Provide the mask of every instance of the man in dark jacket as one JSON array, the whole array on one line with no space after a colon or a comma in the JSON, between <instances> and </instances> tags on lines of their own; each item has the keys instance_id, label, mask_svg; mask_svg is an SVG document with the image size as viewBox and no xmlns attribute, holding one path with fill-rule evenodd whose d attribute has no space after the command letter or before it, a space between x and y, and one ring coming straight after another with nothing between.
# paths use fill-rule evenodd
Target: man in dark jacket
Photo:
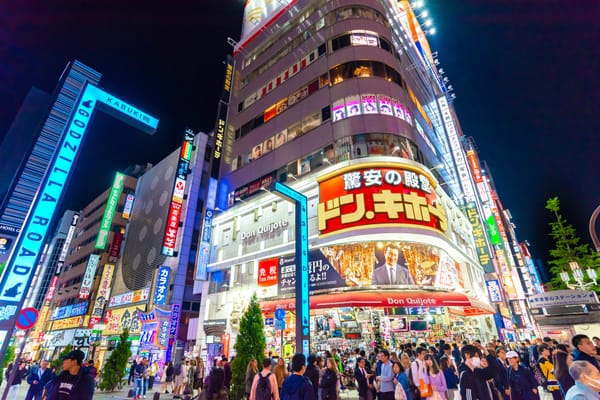
<instances>
[{"instance_id":1,"label":"man in dark jacket","mask_svg":"<svg viewBox=\"0 0 600 400\"><path fill-rule=\"evenodd\" d=\"M292 358L291 364L293 373L284 380L282 387L282 400L315 400L314 391L310 381L303 375L306 370L306 358L302 353L297 353Z\"/></svg>"},{"instance_id":2,"label":"man in dark jacket","mask_svg":"<svg viewBox=\"0 0 600 400\"><path fill-rule=\"evenodd\" d=\"M479 342L472 345L464 345L461 351L464 362L459 366L460 382L460 393L462 399L477 400L491 400L490 392L486 381L493 378L496 372L496 361L494 357L488 354L484 347ZM486 354L487 367L482 368L481 356Z\"/></svg>"},{"instance_id":3,"label":"man in dark jacket","mask_svg":"<svg viewBox=\"0 0 600 400\"><path fill-rule=\"evenodd\" d=\"M48 360L42 360L39 367L32 369L27 378L27 382L28 382L30 386L26 395L25 400L41 400L43 392L44 387L50 382L54 379L55 375L50 369Z\"/></svg>"},{"instance_id":4,"label":"man in dark jacket","mask_svg":"<svg viewBox=\"0 0 600 400\"><path fill-rule=\"evenodd\" d=\"M357 361L357 365L354 372L354 376L357 382L358 390L359 400L369 400L373 399L372 390L372 374L370 373L370 369L366 368L366 359L358 357Z\"/></svg>"},{"instance_id":5,"label":"man in dark jacket","mask_svg":"<svg viewBox=\"0 0 600 400\"><path fill-rule=\"evenodd\" d=\"M80 350L74 350L63 357L63 371L59 376L55 378L49 386L47 394L47 400L91 400L94 392L94 381L87 369L81 367L85 354Z\"/></svg>"},{"instance_id":6,"label":"man in dark jacket","mask_svg":"<svg viewBox=\"0 0 600 400\"><path fill-rule=\"evenodd\" d=\"M318 393L319 373L319 369L317 365L317 358L315 354L310 354L308 358L308 365L304 374L304 376L308 378L311 383L312 384L315 398L316 400L318 397Z\"/></svg>"},{"instance_id":7,"label":"man in dark jacket","mask_svg":"<svg viewBox=\"0 0 600 400\"><path fill-rule=\"evenodd\" d=\"M572 343L576 351L573 351L573 361L587 361L594 365L600 372L600 364L595 357L596 353L596 350L594 345L587 335L581 334L577 334L572 339Z\"/></svg>"}]
</instances>

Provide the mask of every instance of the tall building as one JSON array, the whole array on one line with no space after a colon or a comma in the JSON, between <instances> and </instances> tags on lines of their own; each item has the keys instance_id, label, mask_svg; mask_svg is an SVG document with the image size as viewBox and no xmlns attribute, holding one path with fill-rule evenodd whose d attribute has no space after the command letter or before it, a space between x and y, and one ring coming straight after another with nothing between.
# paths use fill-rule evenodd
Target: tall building
<instances>
[{"instance_id":1,"label":"tall building","mask_svg":"<svg viewBox=\"0 0 600 400\"><path fill-rule=\"evenodd\" d=\"M484 269L478 257L471 224L463 209L468 202L475 201L475 189L461 141L460 126L418 18L407 1L326 1L290 0L281 2L247 1L241 38L235 47L232 89L224 131L217 208L212 222L204 227L211 231L210 258L198 258L197 277L209 280L203 288L200 331L205 339L200 345L209 357L228 353L238 331L240 316L252 293L257 293L266 321L265 332L269 349L289 355L294 349L294 288L295 278L293 206L268 191L272 181L284 182L308 198L309 261L312 346L316 349L332 347L357 347L375 340L406 340L413 338L445 339L490 338L498 335L484 284ZM283 324L274 317L278 308L285 314Z\"/></svg>"},{"instance_id":2,"label":"tall building","mask_svg":"<svg viewBox=\"0 0 600 400\"><path fill-rule=\"evenodd\" d=\"M52 96L35 89L31 90L1 146L0 154L11 153L2 164L2 178L0 191L5 193L0 208L0 234L6 234L12 244L19 233L32 204L35 196L46 174L47 169L63 136L63 132L86 82L97 84L101 77L99 73L77 61L73 61L68 63L60 78ZM5 260L0 254L0 262Z\"/></svg>"},{"instance_id":3,"label":"tall building","mask_svg":"<svg viewBox=\"0 0 600 400\"><path fill-rule=\"evenodd\" d=\"M121 245L127 221L122 214L126 204L128 194L135 193L136 178L117 173L113 185L83 208L73 229L73 234L64 258L64 264L59 263L55 273L52 301L47 305L49 312L44 331L50 335L38 338L49 355L55 354L67 345L76 342L84 351L90 348L91 329L93 325L92 320L100 321L106 302L99 289L102 283L106 270L114 271L116 261L120 255ZM46 314L42 308L42 315Z\"/></svg>"}]
</instances>

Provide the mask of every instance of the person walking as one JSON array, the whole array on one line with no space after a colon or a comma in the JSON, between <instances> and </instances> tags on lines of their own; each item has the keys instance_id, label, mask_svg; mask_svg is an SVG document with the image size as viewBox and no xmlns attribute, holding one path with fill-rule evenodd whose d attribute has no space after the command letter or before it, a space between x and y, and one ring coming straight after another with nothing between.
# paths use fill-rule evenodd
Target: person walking
<instances>
[{"instance_id":1,"label":"person walking","mask_svg":"<svg viewBox=\"0 0 600 400\"><path fill-rule=\"evenodd\" d=\"M407 371L405 371L400 361L393 363L394 378L395 392L395 400L408 400L412 400L412 394L410 388ZM398 387L398 386L399 384L401 387L401 394ZM399 399L397 395L400 392L400 399Z\"/></svg>"},{"instance_id":2,"label":"person walking","mask_svg":"<svg viewBox=\"0 0 600 400\"><path fill-rule=\"evenodd\" d=\"M205 366L202 358L198 356L197 358L196 356L196 364L194 382L194 389L198 391L199 394L203 389L204 387L205 371Z\"/></svg>"},{"instance_id":3,"label":"person walking","mask_svg":"<svg viewBox=\"0 0 600 400\"><path fill-rule=\"evenodd\" d=\"M150 363L148 371L148 390L152 390L155 379L158 372L158 365L156 361Z\"/></svg>"},{"instance_id":4,"label":"person walking","mask_svg":"<svg viewBox=\"0 0 600 400\"><path fill-rule=\"evenodd\" d=\"M225 374L223 368L216 367L212 369L208 378L206 387L203 392L205 400L229 400L229 394L224 385Z\"/></svg>"},{"instance_id":5,"label":"person walking","mask_svg":"<svg viewBox=\"0 0 600 400\"><path fill-rule=\"evenodd\" d=\"M249 400L280 400L277 384L277 380L275 376L271 371L271 358L267 357L262 361L262 371L255 374L249 391Z\"/></svg>"},{"instance_id":6,"label":"person walking","mask_svg":"<svg viewBox=\"0 0 600 400\"><path fill-rule=\"evenodd\" d=\"M357 365L354 372L354 376L358 386L358 390L359 400L373 400L372 387L372 375L370 369L367 368L366 363L366 359L360 356L357 360Z\"/></svg>"},{"instance_id":7,"label":"person walking","mask_svg":"<svg viewBox=\"0 0 600 400\"><path fill-rule=\"evenodd\" d=\"M320 400L337 400L338 396L337 395L338 375L337 362L332 358L327 358L326 363L326 368L323 376L318 387L322 388L321 396L322 396Z\"/></svg>"},{"instance_id":8,"label":"person walking","mask_svg":"<svg viewBox=\"0 0 600 400\"><path fill-rule=\"evenodd\" d=\"M173 378L174 380L174 368L173 363L171 360L170 362L164 365L163 372L163 383L161 389L165 394L169 394L168 388L171 387L171 392L174 393Z\"/></svg>"},{"instance_id":9,"label":"person walking","mask_svg":"<svg viewBox=\"0 0 600 400\"><path fill-rule=\"evenodd\" d=\"M256 358L252 358L248 363L245 375L245 398L249 399L252 386L255 377L258 372L258 366Z\"/></svg>"},{"instance_id":10,"label":"person walking","mask_svg":"<svg viewBox=\"0 0 600 400\"><path fill-rule=\"evenodd\" d=\"M425 355L425 362L427 370L427 373L432 390L431 396L427 397L427 400L447 400L447 386L444 373L440 369L434 355Z\"/></svg>"},{"instance_id":11,"label":"person walking","mask_svg":"<svg viewBox=\"0 0 600 400\"><path fill-rule=\"evenodd\" d=\"M448 400L458 400L460 399L458 387L459 378L458 377L458 372L453 362L452 358L443 356L440 360L440 368L444 375L446 382L447 390L447 394Z\"/></svg>"},{"instance_id":12,"label":"person walking","mask_svg":"<svg viewBox=\"0 0 600 400\"><path fill-rule=\"evenodd\" d=\"M93 398L95 382L87 369L81 367L85 354L80 350L73 350L63 357L63 371L47 386L46 397L47 400L90 400Z\"/></svg>"},{"instance_id":13,"label":"person walking","mask_svg":"<svg viewBox=\"0 0 600 400\"><path fill-rule=\"evenodd\" d=\"M538 360L538 366L545 380L543 385L544 389L548 391L552 396L553 400L562 400L562 396L559 385L557 379L554 374L554 366L550 360L550 350L547 344L542 344L538 350L540 356Z\"/></svg>"},{"instance_id":14,"label":"person walking","mask_svg":"<svg viewBox=\"0 0 600 400\"><path fill-rule=\"evenodd\" d=\"M569 368L573 362L573 358L570 352L568 345L562 344L558 344L553 354L554 373L559 383L561 390L561 392L565 397L567 392L575 383L569 372Z\"/></svg>"},{"instance_id":15,"label":"person walking","mask_svg":"<svg viewBox=\"0 0 600 400\"><path fill-rule=\"evenodd\" d=\"M275 375L277 382L278 389L280 393L280 398L281 396L281 391L283 383L283 382L288 375L288 373L287 369L285 365L285 361L283 357L279 357L277 361L277 365L273 368L273 374Z\"/></svg>"},{"instance_id":16,"label":"person walking","mask_svg":"<svg viewBox=\"0 0 600 400\"><path fill-rule=\"evenodd\" d=\"M464 361L458 368L459 374L459 379L460 395L462 399L479 400L492 400L486 380L493 379L496 372L495 363L495 358L487 353L487 351L480 343L474 342L471 345L467 344L462 347L461 354ZM486 355L487 366L483 367L481 356Z\"/></svg>"},{"instance_id":17,"label":"person walking","mask_svg":"<svg viewBox=\"0 0 600 400\"><path fill-rule=\"evenodd\" d=\"M529 400L539 400L538 383L532 371L528 368L520 363L520 361L518 353L514 351L507 352L507 358L509 361L508 375L509 393L512 399Z\"/></svg>"},{"instance_id":18,"label":"person walking","mask_svg":"<svg viewBox=\"0 0 600 400\"><path fill-rule=\"evenodd\" d=\"M129 370L128 381L128 385L131 385L133 381L134 384L134 375L135 369L137 365L137 361L138 360L134 359L131 364Z\"/></svg>"},{"instance_id":19,"label":"person walking","mask_svg":"<svg viewBox=\"0 0 600 400\"><path fill-rule=\"evenodd\" d=\"M7 386L9 386L9 390L7 396L7 400L16 400L16 397L23 379L27 379L28 371L25 360L19 360L17 367L14 366L14 364L9 364L6 373ZM12 368L17 368L15 373L11 380Z\"/></svg>"},{"instance_id":20,"label":"person walking","mask_svg":"<svg viewBox=\"0 0 600 400\"><path fill-rule=\"evenodd\" d=\"M182 361L175 365L173 381L174 385L174 398L181 398L183 393L184 385L187 375L187 369L184 362Z\"/></svg>"},{"instance_id":21,"label":"person walking","mask_svg":"<svg viewBox=\"0 0 600 400\"><path fill-rule=\"evenodd\" d=\"M40 360L40 366L31 370L32 371L28 374L27 381L30 386L26 395L25 400L41 400L42 398L43 391L46 385L52 381L55 377L54 373L49 369L49 360Z\"/></svg>"},{"instance_id":22,"label":"person walking","mask_svg":"<svg viewBox=\"0 0 600 400\"><path fill-rule=\"evenodd\" d=\"M379 352L381 363L381 373L376 377L379 387L378 395L379 400L394 400L394 385L393 381L395 377L390 359L390 355L388 350L384 349Z\"/></svg>"},{"instance_id":23,"label":"person walking","mask_svg":"<svg viewBox=\"0 0 600 400\"><path fill-rule=\"evenodd\" d=\"M308 364L304 376L308 378L312 385L315 398L316 400L318 397L318 386L319 382L320 374L319 368L317 364L317 356L314 354L310 354L308 358Z\"/></svg>"},{"instance_id":24,"label":"person walking","mask_svg":"<svg viewBox=\"0 0 600 400\"><path fill-rule=\"evenodd\" d=\"M138 363L136 363L134 370L134 399L137 400L141 399L143 395L144 377L146 370L143 359Z\"/></svg>"},{"instance_id":25,"label":"person walking","mask_svg":"<svg viewBox=\"0 0 600 400\"><path fill-rule=\"evenodd\" d=\"M314 392L310 382L304 375L306 368L306 357L302 353L297 353L292 357L291 366L292 374L285 379L282 386L282 400L316 400L314 397Z\"/></svg>"}]
</instances>

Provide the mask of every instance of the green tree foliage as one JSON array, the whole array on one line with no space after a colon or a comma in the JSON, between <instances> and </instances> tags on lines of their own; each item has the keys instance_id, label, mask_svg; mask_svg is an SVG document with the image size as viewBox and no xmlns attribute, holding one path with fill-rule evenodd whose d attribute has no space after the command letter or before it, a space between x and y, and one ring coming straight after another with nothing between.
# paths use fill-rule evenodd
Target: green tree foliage
<instances>
[{"instance_id":1,"label":"green tree foliage","mask_svg":"<svg viewBox=\"0 0 600 400\"><path fill-rule=\"evenodd\" d=\"M73 346L69 344L69 345L65 346L65 347L58 357L53 360L52 361L50 365L55 368L56 368L56 373L57 375L61 373L62 372L63 358L65 356L73 350Z\"/></svg>"},{"instance_id":2,"label":"green tree foliage","mask_svg":"<svg viewBox=\"0 0 600 400\"><path fill-rule=\"evenodd\" d=\"M125 329L121 334L117 345L110 355L102 369L101 380L99 387L101 390L113 392L125 374L128 361L131 355L131 343L129 340L129 330Z\"/></svg>"},{"instance_id":3,"label":"green tree foliage","mask_svg":"<svg viewBox=\"0 0 600 400\"><path fill-rule=\"evenodd\" d=\"M560 211L560 205L558 197L554 197L547 200L545 208L554 214L556 220L549 223L551 230L550 235L553 239L556 247L550 250L550 255L551 259L549 261L552 287L556 289L566 288L565 283L561 280L560 273L566 270L572 277L572 273L569 262L577 262L583 271L590 267L597 269L600 265L600 258L597 252L591 249L588 243L581 243L581 239L577 234L575 228L569 224ZM596 286L592 289L598 291L600 286Z\"/></svg>"},{"instance_id":4,"label":"green tree foliage","mask_svg":"<svg viewBox=\"0 0 600 400\"><path fill-rule=\"evenodd\" d=\"M235 358L232 363L232 381L230 397L233 400L238 400L242 399L245 389L245 376L247 367L251 359L256 359L260 367L265 356L265 351L266 345L264 333L264 321L260 307L257 298L256 293L254 293L247 308L240 321L240 328L234 348L236 352Z\"/></svg>"}]
</instances>

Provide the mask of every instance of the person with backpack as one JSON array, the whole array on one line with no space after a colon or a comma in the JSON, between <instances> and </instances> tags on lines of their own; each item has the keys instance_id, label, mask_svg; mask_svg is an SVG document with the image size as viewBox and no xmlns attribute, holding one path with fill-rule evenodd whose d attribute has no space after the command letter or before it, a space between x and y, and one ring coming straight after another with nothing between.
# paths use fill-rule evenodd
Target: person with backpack
<instances>
[{"instance_id":1,"label":"person with backpack","mask_svg":"<svg viewBox=\"0 0 600 400\"><path fill-rule=\"evenodd\" d=\"M263 370L255 375L250 392L249 400L279 400L279 392L275 375L271 371L271 358L265 358L262 364Z\"/></svg>"},{"instance_id":2,"label":"person with backpack","mask_svg":"<svg viewBox=\"0 0 600 400\"><path fill-rule=\"evenodd\" d=\"M520 363L518 352L510 351L506 354L510 364L507 375L509 387L509 392L512 399L527 400L539 400L538 383L532 371L528 368Z\"/></svg>"},{"instance_id":3,"label":"person with backpack","mask_svg":"<svg viewBox=\"0 0 600 400\"><path fill-rule=\"evenodd\" d=\"M554 366L550 360L550 350L547 344L542 344L538 351L540 355L537 365L540 371L543 378L542 387L552 395L553 400L562 400L562 396L559 385L557 379L554 374Z\"/></svg>"},{"instance_id":4,"label":"person with backpack","mask_svg":"<svg viewBox=\"0 0 600 400\"><path fill-rule=\"evenodd\" d=\"M285 379L282 388L282 400L316 400L314 397L314 392L311 383L304 375L306 368L306 357L302 353L297 353L292 358L291 364L292 370L292 374Z\"/></svg>"}]
</instances>

